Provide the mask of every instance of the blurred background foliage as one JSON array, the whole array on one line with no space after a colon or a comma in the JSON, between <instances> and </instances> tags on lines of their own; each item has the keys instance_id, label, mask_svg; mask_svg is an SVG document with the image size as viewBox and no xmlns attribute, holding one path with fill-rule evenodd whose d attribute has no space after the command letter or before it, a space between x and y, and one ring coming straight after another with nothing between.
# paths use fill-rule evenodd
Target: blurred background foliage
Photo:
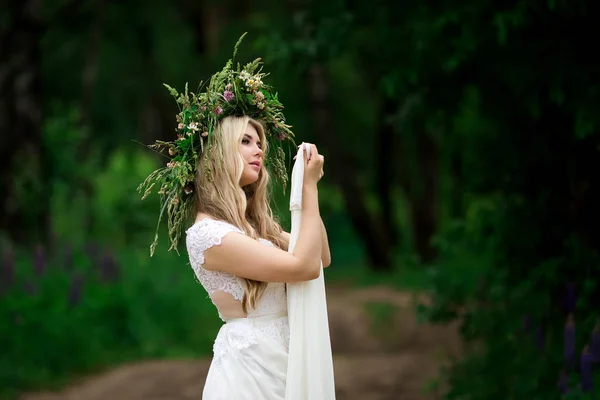
<instances>
[{"instance_id":1,"label":"blurred background foliage","mask_svg":"<svg viewBox=\"0 0 600 400\"><path fill-rule=\"evenodd\" d=\"M188 81L192 87L222 66L240 34L249 32L237 59L264 58L269 83L277 87L298 140L315 142L326 157L326 175L320 186L321 210L329 233L333 258L330 279L362 284L384 281L426 292L432 300L417 310L424 321L440 323L458 319L469 352L441 377L450 384L444 399L510 399L593 398L600 384L597 363L600 358L599 217L600 192L599 123L600 67L591 41L599 32L600 3L591 1L521 0L510 2L446 0L432 4L414 1L294 0L191 1L26 0L4 4L0 14L0 173L1 316L0 394L8 396L38 385L58 385L69 377L130 359L208 355L220 322L188 265L184 247L178 256L162 246L151 260L148 256L157 214L158 199L141 200L135 189L145 176L165 160L140 145L173 136L176 106L161 83L180 88ZM275 189L276 210L284 226L289 227L286 197Z\"/></svg>"}]
</instances>

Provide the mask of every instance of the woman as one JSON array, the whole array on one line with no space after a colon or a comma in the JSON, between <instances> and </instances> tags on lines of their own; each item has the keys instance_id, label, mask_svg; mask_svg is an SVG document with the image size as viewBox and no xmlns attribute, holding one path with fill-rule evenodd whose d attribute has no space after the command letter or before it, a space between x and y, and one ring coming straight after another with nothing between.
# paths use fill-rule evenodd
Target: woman
<instances>
[{"instance_id":1,"label":"woman","mask_svg":"<svg viewBox=\"0 0 600 400\"><path fill-rule=\"evenodd\" d=\"M231 59L223 69L212 77L204 93L190 94L187 89L181 94L167 86L182 107L177 117L177 139L172 142L157 142L152 148L167 148L171 159L166 166L152 173L139 188L146 196L157 186L161 197L161 215L167 212L171 247L176 250L186 217L194 209L195 223L186 230L186 243L191 265L225 323L219 331L213 347L214 356L203 393L203 400L226 399L285 399L289 335L285 282L308 281L319 276L321 260L328 267L330 258L327 236L319 214L317 184L323 174L324 159L313 144L305 160L302 221L299 236L292 254L288 252L289 236L273 218L267 194L271 171L284 185L287 179L282 144L294 137L282 113L282 107L272 89L263 83L259 59L234 71ZM153 254L157 240L156 236L150 250Z\"/></svg>"},{"instance_id":2,"label":"woman","mask_svg":"<svg viewBox=\"0 0 600 400\"><path fill-rule=\"evenodd\" d=\"M326 238L314 232L321 232L317 193L317 183L322 175L323 158L313 144L305 167L303 197L303 216L300 234L293 254L286 252L288 237L273 219L267 197L268 173L264 167L263 154L267 147L262 125L247 117L228 117L223 119L216 135L215 147L224 146L223 153L230 156L214 166L215 173L221 178L207 182L200 169L197 180L197 196L198 212L196 222L187 232L187 246L192 267L217 308L220 316L227 323L221 328L214 345L214 357L207 378L203 399L284 399L289 335L285 283L314 279L319 275L321 258L328 258Z\"/></svg>"}]
</instances>

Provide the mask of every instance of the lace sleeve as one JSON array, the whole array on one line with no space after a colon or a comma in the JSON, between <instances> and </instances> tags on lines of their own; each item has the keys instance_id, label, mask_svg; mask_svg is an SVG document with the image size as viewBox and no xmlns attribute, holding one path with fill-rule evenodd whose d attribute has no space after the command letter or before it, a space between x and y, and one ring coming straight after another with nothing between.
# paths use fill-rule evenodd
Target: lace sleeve
<instances>
[{"instance_id":1,"label":"lace sleeve","mask_svg":"<svg viewBox=\"0 0 600 400\"><path fill-rule=\"evenodd\" d=\"M230 232L234 232L243 233L240 229L228 223L221 221L209 219L205 219L198 222L186 231L186 242L191 266L198 280L212 298L213 294L217 291L221 291L232 295L235 300L242 301L244 293L244 289L237 277L227 272L219 271L207 270L203 268L205 251L216 245L220 245L223 237ZM217 309L220 307L216 303Z\"/></svg>"},{"instance_id":2,"label":"lace sleeve","mask_svg":"<svg viewBox=\"0 0 600 400\"><path fill-rule=\"evenodd\" d=\"M208 219L205 219L198 222L186 231L186 244L191 263L194 269L204 264L204 252L216 245L220 245L223 237L230 232L234 232L243 233L240 229L226 222Z\"/></svg>"}]
</instances>

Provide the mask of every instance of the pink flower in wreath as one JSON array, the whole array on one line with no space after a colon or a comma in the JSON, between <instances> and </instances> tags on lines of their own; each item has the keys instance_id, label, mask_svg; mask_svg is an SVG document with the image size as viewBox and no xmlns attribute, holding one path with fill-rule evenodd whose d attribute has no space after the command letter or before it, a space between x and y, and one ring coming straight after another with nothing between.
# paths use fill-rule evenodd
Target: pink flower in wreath
<instances>
[{"instance_id":1,"label":"pink flower in wreath","mask_svg":"<svg viewBox=\"0 0 600 400\"><path fill-rule=\"evenodd\" d=\"M225 90L223 94L224 99L228 102L229 102L234 98L234 94L233 92L229 90Z\"/></svg>"},{"instance_id":2,"label":"pink flower in wreath","mask_svg":"<svg viewBox=\"0 0 600 400\"><path fill-rule=\"evenodd\" d=\"M217 106L215 110L215 112L218 116L219 115L223 112L223 109L220 107L222 106Z\"/></svg>"}]
</instances>

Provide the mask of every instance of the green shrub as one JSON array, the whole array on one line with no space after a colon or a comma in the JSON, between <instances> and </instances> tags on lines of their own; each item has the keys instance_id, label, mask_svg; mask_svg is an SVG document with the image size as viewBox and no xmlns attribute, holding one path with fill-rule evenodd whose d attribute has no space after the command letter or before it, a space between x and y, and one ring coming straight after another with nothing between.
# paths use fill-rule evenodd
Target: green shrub
<instances>
[{"instance_id":1,"label":"green shrub","mask_svg":"<svg viewBox=\"0 0 600 400\"><path fill-rule=\"evenodd\" d=\"M456 224L436 238L441 258L429 270L432 305L420 305L421 316L438 324L457 319L461 320L461 335L467 346L467 355L444 374L450 388L444 399L492 400L497 399L553 399L557 398L580 399L597 398L600 385L600 374L593 369L600 358L600 328L597 281L600 274L600 258L597 251L582 244L581 238L569 236L559 248L551 249L554 256L539 250L540 237L546 236L539 221L524 217L520 210L526 204L521 201L511 202L504 197L474 200L465 221ZM575 324L567 323L572 316Z\"/></svg>"},{"instance_id":2,"label":"green shrub","mask_svg":"<svg viewBox=\"0 0 600 400\"><path fill-rule=\"evenodd\" d=\"M197 283L186 259L159 250L153 258L149 258L147 248L123 250L114 252L89 242L85 247L73 249L67 246L58 246L49 253L39 246L35 252L7 250L4 255L1 273L2 290L0 305L0 319L4 325L0 332L0 341L3 345L0 367L0 395L9 395L34 387L60 384L69 377L125 361L147 358L206 356L210 354L214 338L221 323L203 288Z\"/></svg>"}]
</instances>

